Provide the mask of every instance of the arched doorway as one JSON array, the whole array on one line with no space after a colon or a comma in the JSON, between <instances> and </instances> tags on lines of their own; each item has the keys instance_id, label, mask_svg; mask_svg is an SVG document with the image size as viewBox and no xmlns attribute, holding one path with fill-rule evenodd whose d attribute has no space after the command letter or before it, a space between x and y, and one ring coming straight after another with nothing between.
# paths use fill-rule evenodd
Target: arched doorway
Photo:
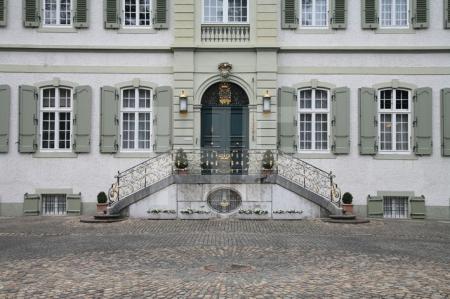
<instances>
[{"instance_id":1,"label":"arched doorway","mask_svg":"<svg viewBox=\"0 0 450 299\"><path fill-rule=\"evenodd\" d=\"M243 88L236 84L228 82L220 82L210 86L203 94L201 102L202 106L201 111L201 149L208 154L212 162L207 162L212 165L218 167L214 170L208 173L220 173L227 172L239 174L245 172L247 156L247 152L249 145L249 113L248 108L249 100L247 95ZM223 164L221 168L220 163Z\"/></svg>"}]
</instances>

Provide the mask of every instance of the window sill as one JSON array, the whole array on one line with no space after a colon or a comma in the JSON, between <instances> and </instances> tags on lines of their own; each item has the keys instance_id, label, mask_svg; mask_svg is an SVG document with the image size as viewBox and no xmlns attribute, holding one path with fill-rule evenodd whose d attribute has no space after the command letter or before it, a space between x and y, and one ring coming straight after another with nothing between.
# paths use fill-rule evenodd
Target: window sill
<instances>
[{"instance_id":1,"label":"window sill","mask_svg":"<svg viewBox=\"0 0 450 299\"><path fill-rule=\"evenodd\" d=\"M157 32L155 29L151 28L125 28L121 27L117 32L119 34L156 34Z\"/></svg>"},{"instance_id":2,"label":"window sill","mask_svg":"<svg viewBox=\"0 0 450 299\"><path fill-rule=\"evenodd\" d=\"M65 27L61 28L53 27L42 27L37 29L37 32L44 33L77 33L78 31L74 28L73 27L69 28Z\"/></svg>"},{"instance_id":3,"label":"window sill","mask_svg":"<svg viewBox=\"0 0 450 299\"><path fill-rule=\"evenodd\" d=\"M375 29L375 34L416 34L416 30L415 30L411 28L380 28L376 30Z\"/></svg>"},{"instance_id":4,"label":"window sill","mask_svg":"<svg viewBox=\"0 0 450 299\"><path fill-rule=\"evenodd\" d=\"M378 154L372 157L375 159L378 160L418 160L418 158L416 155L412 154Z\"/></svg>"},{"instance_id":5,"label":"window sill","mask_svg":"<svg viewBox=\"0 0 450 299\"><path fill-rule=\"evenodd\" d=\"M337 157L337 156L331 153L296 153L295 156L301 159L336 159Z\"/></svg>"},{"instance_id":6,"label":"window sill","mask_svg":"<svg viewBox=\"0 0 450 299\"><path fill-rule=\"evenodd\" d=\"M156 154L152 152L120 152L113 155L114 158L143 158L148 159L153 157L157 155Z\"/></svg>"},{"instance_id":7,"label":"window sill","mask_svg":"<svg viewBox=\"0 0 450 299\"><path fill-rule=\"evenodd\" d=\"M76 158L79 156L75 153L71 152L37 152L33 154L33 158Z\"/></svg>"},{"instance_id":8,"label":"window sill","mask_svg":"<svg viewBox=\"0 0 450 299\"><path fill-rule=\"evenodd\" d=\"M298 34L335 34L336 30L334 30L330 28L313 28L309 29L305 28L300 28L294 31L294 32Z\"/></svg>"}]
</instances>

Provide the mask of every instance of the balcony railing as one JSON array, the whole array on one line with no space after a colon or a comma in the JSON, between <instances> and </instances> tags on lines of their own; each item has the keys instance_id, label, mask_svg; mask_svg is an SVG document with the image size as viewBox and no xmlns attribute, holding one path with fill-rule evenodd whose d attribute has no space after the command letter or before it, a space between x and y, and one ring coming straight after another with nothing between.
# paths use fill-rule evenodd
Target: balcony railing
<instances>
[{"instance_id":1,"label":"balcony railing","mask_svg":"<svg viewBox=\"0 0 450 299\"><path fill-rule=\"evenodd\" d=\"M206 43L230 43L235 42L239 43L246 42L250 41L250 24L201 24L201 42Z\"/></svg>"}]
</instances>

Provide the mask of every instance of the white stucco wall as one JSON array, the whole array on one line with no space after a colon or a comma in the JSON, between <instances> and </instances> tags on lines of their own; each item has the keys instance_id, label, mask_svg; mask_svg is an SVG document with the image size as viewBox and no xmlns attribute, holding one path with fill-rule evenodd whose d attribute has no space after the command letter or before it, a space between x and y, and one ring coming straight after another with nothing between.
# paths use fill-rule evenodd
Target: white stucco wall
<instances>
[{"instance_id":1,"label":"white stucco wall","mask_svg":"<svg viewBox=\"0 0 450 299\"><path fill-rule=\"evenodd\" d=\"M8 21L7 34L2 35L1 43L5 45L11 44L34 45L71 45L111 47L123 46L156 47L168 47L173 43L173 10L170 10L172 13L169 17L170 25L168 30L160 30L150 33L130 34L123 31L112 29L104 29L103 2L99 0L89 1L89 29L78 29L71 33L63 31L59 33L55 32L48 33L38 29L32 28L24 28L22 20L22 1L15 0L13 1L8 1Z\"/></svg>"},{"instance_id":2,"label":"white stucco wall","mask_svg":"<svg viewBox=\"0 0 450 299\"><path fill-rule=\"evenodd\" d=\"M371 48L369 47L417 47L440 46L450 46L450 30L443 30L444 1L432 0L429 1L430 7L429 28L421 30L406 29L400 32L390 33L386 30L363 30L361 27L361 5L360 1L352 0L348 0L348 9L347 28L344 30L330 30L319 33L307 29L299 30L286 30L279 28L278 32L280 46L285 47L344 47L355 46Z\"/></svg>"}]
</instances>

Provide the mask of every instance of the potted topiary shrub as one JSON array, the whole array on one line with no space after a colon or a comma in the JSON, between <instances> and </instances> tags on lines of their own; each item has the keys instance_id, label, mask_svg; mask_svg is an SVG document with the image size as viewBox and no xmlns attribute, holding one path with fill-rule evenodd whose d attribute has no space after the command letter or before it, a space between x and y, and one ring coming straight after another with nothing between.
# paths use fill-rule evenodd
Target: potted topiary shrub
<instances>
[{"instance_id":1,"label":"potted topiary shrub","mask_svg":"<svg viewBox=\"0 0 450 299\"><path fill-rule=\"evenodd\" d=\"M187 170L188 164L187 154L181 148L177 150L175 158L175 166L177 170L177 173L182 175L187 174Z\"/></svg>"},{"instance_id":2,"label":"potted topiary shrub","mask_svg":"<svg viewBox=\"0 0 450 299\"><path fill-rule=\"evenodd\" d=\"M266 150L263 156L262 161L262 174L265 175L269 175L272 173L275 162L274 156L271 150Z\"/></svg>"},{"instance_id":3,"label":"potted topiary shrub","mask_svg":"<svg viewBox=\"0 0 450 299\"><path fill-rule=\"evenodd\" d=\"M347 192L343 194L342 201L343 205L342 203L343 213L346 214L353 214L353 203L352 205L353 198L352 194L348 192Z\"/></svg>"},{"instance_id":4,"label":"potted topiary shrub","mask_svg":"<svg viewBox=\"0 0 450 299\"><path fill-rule=\"evenodd\" d=\"M108 202L107 204L108 199L106 193L102 191L103 192L99 192L97 196L97 213L100 214L106 214L107 212Z\"/></svg>"}]
</instances>

